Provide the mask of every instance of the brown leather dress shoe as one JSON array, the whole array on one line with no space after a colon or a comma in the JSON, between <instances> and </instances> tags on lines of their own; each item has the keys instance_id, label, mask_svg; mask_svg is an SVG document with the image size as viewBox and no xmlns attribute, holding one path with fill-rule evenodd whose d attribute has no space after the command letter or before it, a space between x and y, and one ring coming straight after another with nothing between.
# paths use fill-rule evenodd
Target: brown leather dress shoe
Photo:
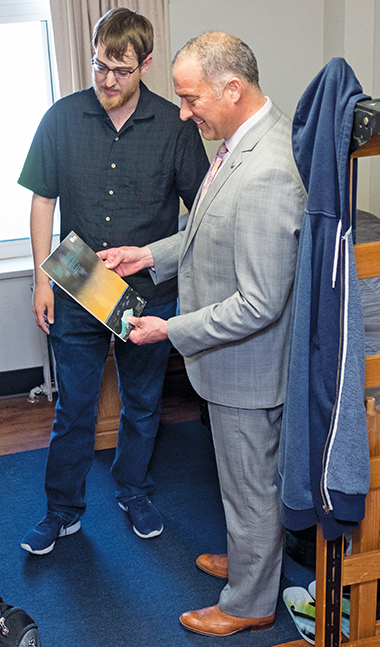
<instances>
[{"instance_id":1,"label":"brown leather dress shoe","mask_svg":"<svg viewBox=\"0 0 380 647\"><path fill-rule=\"evenodd\" d=\"M196 565L202 570L207 573L216 577L224 579L228 579L228 558L227 554L218 554L214 555L210 554L201 554L196 560Z\"/></svg>"},{"instance_id":2,"label":"brown leather dress shoe","mask_svg":"<svg viewBox=\"0 0 380 647\"><path fill-rule=\"evenodd\" d=\"M200 569L209 574L216 577L223 579L228 579L228 554L201 554L196 560L196 564ZM282 566L281 571L281 581L284 576L284 570Z\"/></svg>"},{"instance_id":3,"label":"brown leather dress shoe","mask_svg":"<svg viewBox=\"0 0 380 647\"><path fill-rule=\"evenodd\" d=\"M246 629L251 629L251 631L269 629L274 625L275 614L262 618L240 618L223 613L216 604L215 606L205 608L200 610L190 611L181 615L180 620L181 624L188 630L201 634L211 636L227 636Z\"/></svg>"}]
</instances>

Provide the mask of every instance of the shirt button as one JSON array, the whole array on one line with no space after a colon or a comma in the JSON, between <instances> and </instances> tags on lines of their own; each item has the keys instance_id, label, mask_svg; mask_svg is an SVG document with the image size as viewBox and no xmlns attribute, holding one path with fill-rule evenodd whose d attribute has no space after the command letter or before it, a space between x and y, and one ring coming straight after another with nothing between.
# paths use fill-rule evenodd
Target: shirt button
<instances>
[{"instance_id":1,"label":"shirt button","mask_svg":"<svg viewBox=\"0 0 380 647\"><path fill-rule=\"evenodd\" d=\"M108 217L105 218L107 222L110 221L110 217L106 216Z\"/></svg>"},{"instance_id":2,"label":"shirt button","mask_svg":"<svg viewBox=\"0 0 380 647\"><path fill-rule=\"evenodd\" d=\"M107 247L108 243L107 242L103 242L103 247Z\"/></svg>"},{"instance_id":3,"label":"shirt button","mask_svg":"<svg viewBox=\"0 0 380 647\"><path fill-rule=\"evenodd\" d=\"M111 166L111 168L116 168L116 164L114 163L112 163Z\"/></svg>"},{"instance_id":4,"label":"shirt button","mask_svg":"<svg viewBox=\"0 0 380 647\"><path fill-rule=\"evenodd\" d=\"M113 195L114 193L113 189L112 191L111 189L109 192L110 195Z\"/></svg>"}]
</instances>

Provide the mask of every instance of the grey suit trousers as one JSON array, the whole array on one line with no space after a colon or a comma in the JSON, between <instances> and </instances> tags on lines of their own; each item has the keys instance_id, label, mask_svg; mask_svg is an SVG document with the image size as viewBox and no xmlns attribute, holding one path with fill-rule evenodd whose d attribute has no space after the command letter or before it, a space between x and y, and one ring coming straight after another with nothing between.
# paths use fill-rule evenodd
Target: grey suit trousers
<instances>
[{"instance_id":1,"label":"grey suit trousers","mask_svg":"<svg viewBox=\"0 0 380 647\"><path fill-rule=\"evenodd\" d=\"M270 409L239 409L208 403L219 478L226 519L229 568L229 580L221 594L218 605L223 612L240 617L266 617L275 612L279 589L282 558L283 529L279 520L277 494L275 482L276 463L283 405Z\"/></svg>"}]
</instances>

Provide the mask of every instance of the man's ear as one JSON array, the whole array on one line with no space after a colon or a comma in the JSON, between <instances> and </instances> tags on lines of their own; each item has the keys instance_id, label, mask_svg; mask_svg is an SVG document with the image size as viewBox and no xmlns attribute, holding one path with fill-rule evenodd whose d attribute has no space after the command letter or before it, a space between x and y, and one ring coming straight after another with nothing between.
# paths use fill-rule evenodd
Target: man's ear
<instances>
[{"instance_id":1,"label":"man's ear","mask_svg":"<svg viewBox=\"0 0 380 647\"><path fill-rule=\"evenodd\" d=\"M242 82L240 78L236 76L233 76L228 82L226 88L228 92L233 103L235 103L239 101L241 97L242 91Z\"/></svg>"},{"instance_id":2,"label":"man's ear","mask_svg":"<svg viewBox=\"0 0 380 647\"><path fill-rule=\"evenodd\" d=\"M148 70L152 62L152 56L149 55L142 63L140 67L140 70L141 74L145 74Z\"/></svg>"}]
</instances>

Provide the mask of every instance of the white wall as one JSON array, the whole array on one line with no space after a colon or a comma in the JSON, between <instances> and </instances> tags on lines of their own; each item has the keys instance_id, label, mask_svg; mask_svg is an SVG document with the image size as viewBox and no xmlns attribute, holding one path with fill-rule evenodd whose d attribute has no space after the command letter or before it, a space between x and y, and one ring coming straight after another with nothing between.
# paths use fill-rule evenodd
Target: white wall
<instances>
[{"instance_id":1,"label":"white wall","mask_svg":"<svg viewBox=\"0 0 380 647\"><path fill-rule=\"evenodd\" d=\"M172 57L191 38L211 29L222 31L238 36L248 44L255 54L258 62L261 88L288 116L292 117L298 100L310 81L323 65L323 0L234 0L190 0L170 0L170 18L172 49ZM210 156L217 148L217 144L205 145Z\"/></svg>"},{"instance_id":2,"label":"white wall","mask_svg":"<svg viewBox=\"0 0 380 647\"><path fill-rule=\"evenodd\" d=\"M380 18L380 0L334 0L334 4L344 5L344 31L343 35L344 41L342 54L353 68L362 86L365 93L373 97L380 97L380 42L379 38ZM371 212L380 217L380 157L359 159L358 207ZM326 5L329 5L329 0L326 0Z\"/></svg>"},{"instance_id":3,"label":"white wall","mask_svg":"<svg viewBox=\"0 0 380 647\"><path fill-rule=\"evenodd\" d=\"M251 47L257 57L260 74L260 83L263 91L288 115L292 117L298 99L312 78L322 66L323 46L323 0L234 0L190 0L170 0L172 55L185 44L187 40L209 29L224 31L240 37Z\"/></svg>"}]
</instances>

